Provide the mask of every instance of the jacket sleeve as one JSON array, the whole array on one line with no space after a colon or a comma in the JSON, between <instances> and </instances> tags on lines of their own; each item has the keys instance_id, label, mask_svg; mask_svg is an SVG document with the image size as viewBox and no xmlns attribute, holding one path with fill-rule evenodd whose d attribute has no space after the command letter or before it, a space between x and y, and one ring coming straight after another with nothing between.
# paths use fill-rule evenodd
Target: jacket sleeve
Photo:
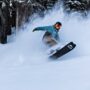
<instances>
[{"instance_id":1,"label":"jacket sleeve","mask_svg":"<svg viewBox=\"0 0 90 90\"><path fill-rule=\"evenodd\" d=\"M33 30L34 31L48 31L49 29L49 27L47 26L43 27L38 27Z\"/></svg>"},{"instance_id":2,"label":"jacket sleeve","mask_svg":"<svg viewBox=\"0 0 90 90\"><path fill-rule=\"evenodd\" d=\"M60 41L59 35L57 35L56 38L57 41Z\"/></svg>"},{"instance_id":3,"label":"jacket sleeve","mask_svg":"<svg viewBox=\"0 0 90 90\"><path fill-rule=\"evenodd\" d=\"M60 40L59 37L58 33L54 32L52 33L54 34L52 34L54 38L58 41Z\"/></svg>"}]
</instances>

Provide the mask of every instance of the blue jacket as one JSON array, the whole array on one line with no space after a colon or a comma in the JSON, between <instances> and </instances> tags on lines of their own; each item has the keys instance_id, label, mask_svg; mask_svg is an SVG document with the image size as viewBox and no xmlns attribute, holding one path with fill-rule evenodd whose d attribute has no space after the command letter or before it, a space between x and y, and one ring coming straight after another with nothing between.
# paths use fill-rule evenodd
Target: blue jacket
<instances>
[{"instance_id":1,"label":"blue jacket","mask_svg":"<svg viewBox=\"0 0 90 90\"><path fill-rule=\"evenodd\" d=\"M38 31L40 30L43 31L46 31L50 33L54 39L59 40L59 37L57 29L53 26L46 26L42 27L38 27L33 30Z\"/></svg>"}]
</instances>

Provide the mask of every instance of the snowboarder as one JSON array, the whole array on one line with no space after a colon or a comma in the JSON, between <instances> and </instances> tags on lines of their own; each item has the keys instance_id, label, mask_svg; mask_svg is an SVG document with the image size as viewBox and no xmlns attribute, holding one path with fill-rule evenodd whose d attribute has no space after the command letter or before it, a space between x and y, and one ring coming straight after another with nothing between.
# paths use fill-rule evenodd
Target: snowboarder
<instances>
[{"instance_id":1,"label":"snowboarder","mask_svg":"<svg viewBox=\"0 0 90 90\"><path fill-rule=\"evenodd\" d=\"M77 45L72 42L67 43L67 44L62 47L60 45L62 44L59 44L59 37L58 33L62 25L62 23L60 22L56 22L55 24L51 26L37 27L33 30L33 32L36 31L40 31L38 30L45 31L46 31L43 37L43 40L46 45L50 46L50 48L49 48L47 53L50 58L55 59L56 59L64 55L73 50L76 46Z\"/></svg>"},{"instance_id":2,"label":"snowboarder","mask_svg":"<svg viewBox=\"0 0 90 90\"><path fill-rule=\"evenodd\" d=\"M33 30L33 32L36 31L40 31L38 30L45 31L46 31L43 37L43 39L44 43L51 47L52 46L56 45L59 41L59 37L58 33L62 25L62 23L60 22L56 22L54 25L50 26L38 27Z\"/></svg>"}]
</instances>

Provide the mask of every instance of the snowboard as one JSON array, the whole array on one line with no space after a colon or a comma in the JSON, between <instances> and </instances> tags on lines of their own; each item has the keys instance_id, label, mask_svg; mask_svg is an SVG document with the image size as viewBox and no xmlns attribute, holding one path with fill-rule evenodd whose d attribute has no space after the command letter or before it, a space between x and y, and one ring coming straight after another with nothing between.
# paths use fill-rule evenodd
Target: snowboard
<instances>
[{"instance_id":1,"label":"snowboard","mask_svg":"<svg viewBox=\"0 0 90 90\"><path fill-rule=\"evenodd\" d=\"M49 58L55 59L59 58L64 55L73 50L76 46L76 44L72 42L70 42L61 48L59 48L53 51L55 52L51 53L51 55L49 55Z\"/></svg>"}]
</instances>

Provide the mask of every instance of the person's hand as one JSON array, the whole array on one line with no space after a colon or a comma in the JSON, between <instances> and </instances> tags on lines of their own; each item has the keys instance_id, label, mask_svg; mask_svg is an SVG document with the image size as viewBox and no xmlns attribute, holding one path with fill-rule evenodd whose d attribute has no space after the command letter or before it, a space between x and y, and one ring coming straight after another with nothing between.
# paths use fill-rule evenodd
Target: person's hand
<instances>
[{"instance_id":1,"label":"person's hand","mask_svg":"<svg viewBox=\"0 0 90 90\"><path fill-rule=\"evenodd\" d=\"M34 28L32 32L36 31L35 30Z\"/></svg>"}]
</instances>

